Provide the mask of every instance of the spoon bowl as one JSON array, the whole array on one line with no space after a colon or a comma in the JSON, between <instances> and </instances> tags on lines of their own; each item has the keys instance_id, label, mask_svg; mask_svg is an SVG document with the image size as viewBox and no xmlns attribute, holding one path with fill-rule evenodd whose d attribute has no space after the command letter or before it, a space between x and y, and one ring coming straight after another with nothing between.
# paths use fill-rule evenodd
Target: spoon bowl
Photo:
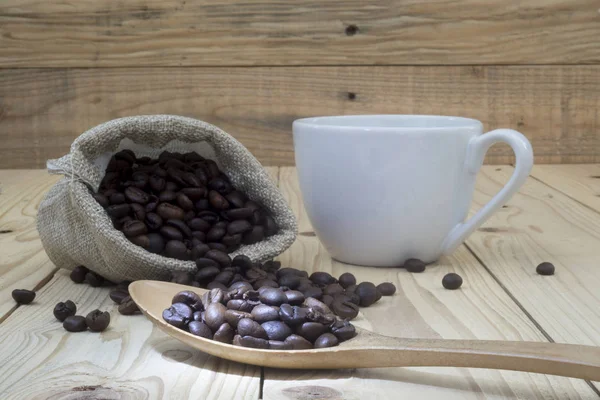
<instances>
[{"instance_id":1,"label":"spoon bowl","mask_svg":"<svg viewBox=\"0 0 600 400\"><path fill-rule=\"evenodd\" d=\"M173 283L143 280L133 282L129 287L130 295L145 316L164 332L192 347L212 355L233 361L267 367L298 369L328 369L413 366L439 366L500 369L542 373L600 381L600 347L539 342L522 342L475 340L420 339L397 338L381 335L357 327L357 336L334 347L321 349L301 350L268 350L240 347L203 338L172 326L162 319L162 311L170 306L173 296L183 290L192 291L202 296L207 290Z\"/></svg>"}]
</instances>

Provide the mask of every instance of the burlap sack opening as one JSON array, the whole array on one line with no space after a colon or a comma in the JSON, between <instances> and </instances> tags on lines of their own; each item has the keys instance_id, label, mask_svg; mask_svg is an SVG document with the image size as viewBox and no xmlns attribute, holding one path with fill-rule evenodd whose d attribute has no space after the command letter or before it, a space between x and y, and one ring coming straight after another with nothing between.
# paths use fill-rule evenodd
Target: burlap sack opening
<instances>
[{"instance_id":1,"label":"burlap sack opening","mask_svg":"<svg viewBox=\"0 0 600 400\"><path fill-rule=\"evenodd\" d=\"M70 153L60 159L47 161L49 173L65 175L63 179L53 186L40 204L37 223L42 243L49 257L58 267L71 269L78 265L83 265L112 281L167 278L170 271L196 271L195 263L191 261L182 261L153 254L133 244L119 231L114 228L108 215L90 194L89 189L96 191L103 177L106 166L111 156L122 149L131 149L139 156L157 157L163 150L185 152L196 151L203 156L215 160L223 172L227 174L235 187L245 192L249 198L262 204L272 215L279 228L278 233L256 244L243 246L231 255L245 254L255 261L264 261L280 254L292 244L297 234L296 220L289 206L262 166L242 144L221 129L205 122L185 117L166 115L128 117L110 121L86 131L73 142Z\"/></svg>"}]
</instances>

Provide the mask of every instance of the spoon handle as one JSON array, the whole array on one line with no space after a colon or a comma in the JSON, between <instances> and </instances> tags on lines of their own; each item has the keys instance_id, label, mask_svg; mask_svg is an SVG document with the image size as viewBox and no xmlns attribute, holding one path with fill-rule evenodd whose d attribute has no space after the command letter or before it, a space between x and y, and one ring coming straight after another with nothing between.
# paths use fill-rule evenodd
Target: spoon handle
<instances>
[{"instance_id":1,"label":"spoon handle","mask_svg":"<svg viewBox=\"0 0 600 400\"><path fill-rule=\"evenodd\" d=\"M356 348L348 351L360 351L365 350L363 354L355 354L363 367L424 366L437 366L502 369L572 377L596 381L600 380L600 347L580 345L539 342L464 340L426 339L416 339L396 338L374 335L366 349Z\"/></svg>"}]
</instances>

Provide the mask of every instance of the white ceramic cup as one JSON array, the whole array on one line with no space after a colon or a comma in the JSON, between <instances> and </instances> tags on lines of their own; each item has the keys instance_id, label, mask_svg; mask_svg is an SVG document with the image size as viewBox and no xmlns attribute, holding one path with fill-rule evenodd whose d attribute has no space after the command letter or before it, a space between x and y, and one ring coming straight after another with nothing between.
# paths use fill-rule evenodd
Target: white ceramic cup
<instances>
[{"instance_id":1,"label":"white ceramic cup","mask_svg":"<svg viewBox=\"0 0 600 400\"><path fill-rule=\"evenodd\" d=\"M386 267L401 266L408 258L417 258L429 263L453 251L476 229L511 197L525 181L533 165L533 155L530 143L521 133L508 129L499 129L483 134L481 122L469 118L419 115L359 115L307 118L294 121L293 130L296 163L302 195L307 213L316 233L333 258L351 264ZM482 164L486 152L495 142L505 142L511 146L516 156L515 170L509 181L496 196L472 217L466 221L474 189L476 175Z\"/></svg>"}]
</instances>

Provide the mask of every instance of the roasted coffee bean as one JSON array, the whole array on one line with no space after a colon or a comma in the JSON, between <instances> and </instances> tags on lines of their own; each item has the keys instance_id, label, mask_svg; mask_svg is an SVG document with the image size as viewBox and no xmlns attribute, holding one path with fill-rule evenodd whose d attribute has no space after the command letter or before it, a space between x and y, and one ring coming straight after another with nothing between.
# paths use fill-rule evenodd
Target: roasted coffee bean
<instances>
[{"instance_id":1,"label":"roasted coffee bean","mask_svg":"<svg viewBox=\"0 0 600 400\"><path fill-rule=\"evenodd\" d=\"M357 306L360 305L360 296L357 294L353 292L346 292L342 295L349 301L357 305Z\"/></svg>"},{"instance_id":2,"label":"roasted coffee bean","mask_svg":"<svg viewBox=\"0 0 600 400\"><path fill-rule=\"evenodd\" d=\"M196 216L196 214L194 210L190 210L186 212L184 216L184 221L187 225L187 222L195 218Z\"/></svg>"},{"instance_id":3,"label":"roasted coffee bean","mask_svg":"<svg viewBox=\"0 0 600 400\"><path fill-rule=\"evenodd\" d=\"M195 218L187 222L188 226L194 231L198 231L205 232L209 231L211 227L210 223L201 218Z\"/></svg>"},{"instance_id":4,"label":"roasted coffee bean","mask_svg":"<svg viewBox=\"0 0 600 400\"><path fill-rule=\"evenodd\" d=\"M314 298L306 298L303 304L306 307L308 307L316 310L324 314L332 314L331 310L327 305L320 301Z\"/></svg>"},{"instance_id":5,"label":"roasted coffee bean","mask_svg":"<svg viewBox=\"0 0 600 400\"><path fill-rule=\"evenodd\" d=\"M180 192L187 196L190 200L195 201L197 201L205 197L207 192L205 188L201 187L192 187L188 188L183 188Z\"/></svg>"},{"instance_id":6,"label":"roasted coffee bean","mask_svg":"<svg viewBox=\"0 0 600 400\"><path fill-rule=\"evenodd\" d=\"M209 282L206 287L208 289L216 289L227 290L227 286L220 282L214 281L210 282Z\"/></svg>"},{"instance_id":7,"label":"roasted coffee bean","mask_svg":"<svg viewBox=\"0 0 600 400\"><path fill-rule=\"evenodd\" d=\"M339 344L339 340L338 339L334 334L330 333L324 333L315 340L314 344L314 348L325 348L334 347L338 345Z\"/></svg>"},{"instance_id":8,"label":"roasted coffee bean","mask_svg":"<svg viewBox=\"0 0 600 400\"><path fill-rule=\"evenodd\" d=\"M299 276L292 274L288 274L286 275L280 276L278 280L280 286L285 286L291 289L295 289L299 286L301 281Z\"/></svg>"},{"instance_id":9,"label":"roasted coffee bean","mask_svg":"<svg viewBox=\"0 0 600 400\"><path fill-rule=\"evenodd\" d=\"M228 267L230 266L232 261L228 254L222 251L218 250L212 249L205 254L204 257L207 258L214 260L219 263L221 267Z\"/></svg>"},{"instance_id":10,"label":"roasted coffee bean","mask_svg":"<svg viewBox=\"0 0 600 400\"><path fill-rule=\"evenodd\" d=\"M166 185L166 180L162 177L156 174L156 171L155 174L151 175L149 178L149 185L152 191L156 193L159 193L165 189Z\"/></svg>"},{"instance_id":11,"label":"roasted coffee bean","mask_svg":"<svg viewBox=\"0 0 600 400\"><path fill-rule=\"evenodd\" d=\"M177 195L177 199L176 200L178 205L185 211L189 211L194 209L194 205L191 199L186 195L182 193L181 193Z\"/></svg>"},{"instance_id":12,"label":"roasted coffee bean","mask_svg":"<svg viewBox=\"0 0 600 400\"><path fill-rule=\"evenodd\" d=\"M183 239L183 234L177 229L171 226L166 226L165 224L160 230L160 234L167 240L173 240L182 241Z\"/></svg>"},{"instance_id":13,"label":"roasted coffee bean","mask_svg":"<svg viewBox=\"0 0 600 400\"><path fill-rule=\"evenodd\" d=\"M148 237L148 235L138 235L140 236L128 237L129 241L135 245L142 247L145 249L148 249L150 245L150 241Z\"/></svg>"},{"instance_id":14,"label":"roasted coffee bean","mask_svg":"<svg viewBox=\"0 0 600 400\"><path fill-rule=\"evenodd\" d=\"M142 204L143 205L147 204L149 201L149 197L147 193L140 189L136 187L131 186L127 188L126 188L124 192L125 196L129 202Z\"/></svg>"},{"instance_id":15,"label":"roasted coffee bean","mask_svg":"<svg viewBox=\"0 0 600 400\"><path fill-rule=\"evenodd\" d=\"M109 297L117 304L121 304L121 303L125 298L129 296L128 292L125 290L119 289L115 289L110 292Z\"/></svg>"},{"instance_id":16,"label":"roasted coffee bean","mask_svg":"<svg viewBox=\"0 0 600 400\"><path fill-rule=\"evenodd\" d=\"M261 293L259 298L262 303L275 306L279 306L287 301L287 297L282 290L275 288L268 288Z\"/></svg>"},{"instance_id":17,"label":"roasted coffee bean","mask_svg":"<svg viewBox=\"0 0 600 400\"><path fill-rule=\"evenodd\" d=\"M346 294L350 293L354 293L357 287L357 285L355 284L353 285L351 285L346 288L345 291Z\"/></svg>"},{"instance_id":18,"label":"roasted coffee bean","mask_svg":"<svg viewBox=\"0 0 600 400\"><path fill-rule=\"evenodd\" d=\"M385 282L378 285L377 286L378 291L384 296L389 296L393 295L396 291L396 288L394 284L390 282Z\"/></svg>"},{"instance_id":19,"label":"roasted coffee bean","mask_svg":"<svg viewBox=\"0 0 600 400\"><path fill-rule=\"evenodd\" d=\"M124 223L122 230L126 237L131 237L138 236L146 234L148 232L147 227L142 221L136 220L132 220Z\"/></svg>"},{"instance_id":20,"label":"roasted coffee bean","mask_svg":"<svg viewBox=\"0 0 600 400\"><path fill-rule=\"evenodd\" d=\"M254 318L250 313L246 312L228 309L225 313L225 319L232 327L237 328L238 324L238 322L242 319L247 318L252 319Z\"/></svg>"},{"instance_id":21,"label":"roasted coffee bean","mask_svg":"<svg viewBox=\"0 0 600 400\"><path fill-rule=\"evenodd\" d=\"M122 204L126 202L126 198L124 194L119 192L115 192L117 193L114 193L110 196L109 201L111 205L115 205Z\"/></svg>"},{"instance_id":22,"label":"roasted coffee bean","mask_svg":"<svg viewBox=\"0 0 600 400\"><path fill-rule=\"evenodd\" d=\"M165 186L165 190L168 191L176 192L179 190L179 186L174 182L168 181L167 182Z\"/></svg>"},{"instance_id":23,"label":"roasted coffee bean","mask_svg":"<svg viewBox=\"0 0 600 400\"><path fill-rule=\"evenodd\" d=\"M208 184L208 188L212 190L214 190L222 194L225 194L231 190L231 186L228 182L221 178L217 177L218 178L211 179L209 183Z\"/></svg>"},{"instance_id":24,"label":"roasted coffee bean","mask_svg":"<svg viewBox=\"0 0 600 400\"><path fill-rule=\"evenodd\" d=\"M183 180L185 183L193 188L199 188L203 185L202 181L197 178L192 172L184 172L181 176Z\"/></svg>"},{"instance_id":25,"label":"roasted coffee bean","mask_svg":"<svg viewBox=\"0 0 600 400\"><path fill-rule=\"evenodd\" d=\"M103 312L97 309L90 312L85 318L86 324L89 329L94 332L100 332L105 330L109 326L110 322L110 313L105 311Z\"/></svg>"},{"instance_id":26,"label":"roasted coffee bean","mask_svg":"<svg viewBox=\"0 0 600 400\"><path fill-rule=\"evenodd\" d=\"M147 213L146 215L145 222L149 229L154 230L158 230L163 225L163 221L161 217L158 214L154 213Z\"/></svg>"},{"instance_id":27,"label":"roasted coffee bean","mask_svg":"<svg viewBox=\"0 0 600 400\"><path fill-rule=\"evenodd\" d=\"M356 285L356 279L354 275L350 273L346 272L341 275L340 276L338 280L340 285L345 289L352 285Z\"/></svg>"},{"instance_id":28,"label":"roasted coffee bean","mask_svg":"<svg viewBox=\"0 0 600 400\"><path fill-rule=\"evenodd\" d=\"M285 267L287 268L282 268L277 271L276 276L280 279L284 276L288 275L292 275L296 276L300 278L308 278L308 274L306 271L300 270L293 268Z\"/></svg>"},{"instance_id":29,"label":"roasted coffee bean","mask_svg":"<svg viewBox=\"0 0 600 400\"><path fill-rule=\"evenodd\" d=\"M171 240L166 243L164 250L165 255L168 257L174 258L182 260L188 260L188 251L186 246L183 242L176 240Z\"/></svg>"},{"instance_id":30,"label":"roasted coffee bean","mask_svg":"<svg viewBox=\"0 0 600 400\"><path fill-rule=\"evenodd\" d=\"M295 290L297 290L303 293L314 287L318 287L316 285L306 278L301 278L300 284L298 286ZM321 294L322 296L322 291L319 287L319 290L321 290Z\"/></svg>"},{"instance_id":31,"label":"roasted coffee bean","mask_svg":"<svg viewBox=\"0 0 600 400\"><path fill-rule=\"evenodd\" d=\"M291 349L296 350L301 350L312 349L313 347L312 343L301 336L294 334L292 334L285 339L284 344L288 346L291 346Z\"/></svg>"},{"instance_id":32,"label":"roasted coffee bean","mask_svg":"<svg viewBox=\"0 0 600 400\"><path fill-rule=\"evenodd\" d=\"M236 220L231 222L230 222L227 227L227 232L229 235L242 234L251 230L252 229L252 225L248 221L244 220Z\"/></svg>"},{"instance_id":33,"label":"roasted coffee bean","mask_svg":"<svg viewBox=\"0 0 600 400\"><path fill-rule=\"evenodd\" d=\"M177 161L173 161L169 160L165 165L167 171L168 177L172 182L174 182L181 187L184 187L188 184L184 181L182 176L183 172L172 165L183 166Z\"/></svg>"},{"instance_id":34,"label":"roasted coffee bean","mask_svg":"<svg viewBox=\"0 0 600 400\"><path fill-rule=\"evenodd\" d=\"M241 234L238 234L234 235L226 235L221 239L221 243L228 247L234 247L239 246L242 242L242 236Z\"/></svg>"},{"instance_id":35,"label":"roasted coffee bean","mask_svg":"<svg viewBox=\"0 0 600 400\"><path fill-rule=\"evenodd\" d=\"M555 267L552 263L548 262L543 262L536 267L536 272L541 275L545 275L547 276L551 275L554 275L555 271Z\"/></svg>"},{"instance_id":36,"label":"roasted coffee bean","mask_svg":"<svg viewBox=\"0 0 600 400\"><path fill-rule=\"evenodd\" d=\"M147 235L149 243L148 247L146 248L149 252L157 254L162 252L163 251L165 247L165 243L163 237L159 234L155 233L151 233Z\"/></svg>"},{"instance_id":37,"label":"roasted coffee bean","mask_svg":"<svg viewBox=\"0 0 600 400\"><path fill-rule=\"evenodd\" d=\"M177 283L183 285L189 285L192 281L193 279L190 272L185 271L173 271L172 274L170 281L174 283Z\"/></svg>"},{"instance_id":38,"label":"roasted coffee bean","mask_svg":"<svg viewBox=\"0 0 600 400\"><path fill-rule=\"evenodd\" d=\"M226 229L218 227L213 226L206 234L206 240L209 242L217 242L219 241L224 237L226 233Z\"/></svg>"},{"instance_id":39,"label":"roasted coffee bean","mask_svg":"<svg viewBox=\"0 0 600 400\"><path fill-rule=\"evenodd\" d=\"M135 153L132 151L128 149L124 149L114 154L114 158L117 160L122 160L126 161L128 165L135 163L136 159Z\"/></svg>"},{"instance_id":40,"label":"roasted coffee bean","mask_svg":"<svg viewBox=\"0 0 600 400\"><path fill-rule=\"evenodd\" d=\"M274 220L271 216L266 216L264 227L265 231L265 236L271 236L277 233L277 226Z\"/></svg>"},{"instance_id":41,"label":"roasted coffee bean","mask_svg":"<svg viewBox=\"0 0 600 400\"><path fill-rule=\"evenodd\" d=\"M253 285L254 289L257 290L263 287L278 288L279 288L280 285L276 282L270 279L261 279L256 281Z\"/></svg>"},{"instance_id":42,"label":"roasted coffee bean","mask_svg":"<svg viewBox=\"0 0 600 400\"><path fill-rule=\"evenodd\" d=\"M254 210L252 216L249 220L253 225L261 225L261 228L264 223L265 223L266 219L266 213L265 213L261 210Z\"/></svg>"},{"instance_id":43,"label":"roasted coffee bean","mask_svg":"<svg viewBox=\"0 0 600 400\"><path fill-rule=\"evenodd\" d=\"M267 334L264 328L260 324L253 320L249 318L245 318L238 321L237 331L240 336L251 336L257 338L268 339Z\"/></svg>"},{"instance_id":44,"label":"roasted coffee bean","mask_svg":"<svg viewBox=\"0 0 600 400\"><path fill-rule=\"evenodd\" d=\"M245 289L245 291L252 290L253 288L251 284L245 281L237 281L239 282L232 283L229 288L229 289L233 290L234 289Z\"/></svg>"},{"instance_id":45,"label":"roasted coffee bean","mask_svg":"<svg viewBox=\"0 0 600 400\"><path fill-rule=\"evenodd\" d=\"M197 293L190 291L181 291L174 296L172 300L172 304L177 303L182 303L186 304L191 307L193 311L202 311L204 308L200 297Z\"/></svg>"},{"instance_id":46,"label":"roasted coffee bean","mask_svg":"<svg viewBox=\"0 0 600 400\"><path fill-rule=\"evenodd\" d=\"M224 244L217 242L211 242L207 244L211 249L218 250L222 252L227 254L228 252L228 248Z\"/></svg>"},{"instance_id":47,"label":"roasted coffee bean","mask_svg":"<svg viewBox=\"0 0 600 400\"><path fill-rule=\"evenodd\" d=\"M197 201L194 204L197 211L199 211L199 212L208 210L210 208L210 204L208 200L209 199L204 198Z\"/></svg>"},{"instance_id":48,"label":"roasted coffee bean","mask_svg":"<svg viewBox=\"0 0 600 400\"><path fill-rule=\"evenodd\" d=\"M460 288L463 282L463 280L461 276L455 273L448 273L443 277L442 282L443 287L450 290L454 290Z\"/></svg>"},{"instance_id":49,"label":"roasted coffee bean","mask_svg":"<svg viewBox=\"0 0 600 400\"><path fill-rule=\"evenodd\" d=\"M92 271L90 271L86 274L85 278L85 282L87 282L90 286L95 287L99 287L103 285L105 280L103 277L97 274Z\"/></svg>"},{"instance_id":50,"label":"roasted coffee bean","mask_svg":"<svg viewBox=\"0 0 600 400\"><path fill-rule=\"evenodd\" d=\"M258 210L261 208L259 204L251 200L249 200L245 202L243 207L247 208L251 208L254 211Z\"/></svg>"},{"instance_id":51,"label":"roasted coffee bean","mask_svg":"<svg viewBox=\"0 0 600 400\"><path fill-rule=\"evenodd\" d=\"M268 340L263 339L250 336L245 336L235 335L233 340L233 344L239 346L252 348L263 349L269 349L269 344Z\"/></svg>"},{"instance_id":52,"label":"roasted coffee bean","mask_svg":"<svg viewBox=\"0 0 600 400\"><path fill-rule=\"evenodd\" d=\"M362 307L369 307L377 301L377 295L378 290L374 284L370 282L362 282L356 287L355 293L359 295L361 300L359 305Z\"/></svg>"},{"instance_id":53,"label":"roasted coffee bean","mask_svg":"<svg viewBox=\"0 0 600 400\"><path fill-rule=\"evenodd\" d=\"M315 272L310 275L309 279L313 282L320 285L329 285L337 282L336 281L335 278L330 275L329 273L325 272Z\"/></svg>"},{"instance_id":54,"label":"roasted coffee bean","mask_svg":"<svg viewBox=\"0 0 600 400\"><path fill-rule=\"evenodd\" d=\"M313 286L303 292L304 296L307 298L313 297L312 298L318 299L322 298L323 294L323 291L319 287Z\"/></svg>"},{"instance_id":55,"label":"roasted coffee bean","mask_svg":"<svg viewBox=\"0 0 600 400\"><path fill-rule=\"evenodd\" d=\"M216 282L220 283L225 286L225 290L227 287L231 281L233 277L234 273L231 271L221 271L214 279L213 281Z\"/></svg>"},{"instance_id":56,"label":"roasted coffee bean","mask_svg":"<svg viewBox=\"0 0 600 400\"><path fill-rule=\"evenodd\" d=\"M68 316L63 323L63 328L70 332L81 332L87 330L86 318L82 316Z\"/></svg>"},{"instance_id":57,"label":"roasted coffee bean","mask_svg":"<svg viewBox=\"0 0 600 400\"><path fill-rule=\"evenodd\" d=\"M189 322L192 321L193 315L193 311L189 305L182 303L174 303L168 308L164 310L162 316L165 321L171 325L181 329L184 329Z\"/></svg>"},{"instance_id":58,"label":"roasted coffee bean","mask_svg":"<svg viewBox=\"0 0 600 400\"><path fill-rule=\"evenodd\" d=\"M85 266L77 266L72 270L70 274L70 278L73 282L78 283L83 283L86 275L89 271Z\"/></svg>"},{"instance_id":59,"label":"roasted coffee bean","mask_svg":"<svg viewBox=\"0 0 600 400\"><path fill-rule=\"evenodd\" d=\"M246 270L246 278L252 283L257 281L258 280L267 278L267 273L263 270L257 267L252 267L248 270Z\"/></svg>"},{"instance_id":60,"label":"roasted coffee bean","mask_svg":"<svg viewBox=\"0 0 600 400\"><path fill-rule=\"evenodd\" d=\"M191 230L184 221L175 219L170 219L165 222L165 223L168 227L169 226L173 227L177 229L182 233L184 237L189 238L193 237L192 236L192 232Z\"/></svg>"},{"instance_id":61,"label":"roasted coffee bean","mask_svg":"<svg viewBox=\"0 0 600 400\"><path fill-rule=\"evenodd\" d=\"M158 206L156 211L158 215L165 220L172 219L178 219L183 220L185 215L185 211L179 207L176 206L169 203L162 203L158 205Z\"/></svg>"},{"instance_id":62,"label":"roasted coffee bean","mask_svg":"<svg viewBox=\"0 0 600 400\"><path fill-rule=\"evenodd\" d=\"M146 216L146 212L144 206L141 205L136 203L132 203L130 206L134 218L140 221L145 221Z\"/></svg>"},{"instance_id":63,"label":"roasted coffee bean","mask_svg":"<svg viewBox=\"0 0 600 400\"><path fill-rule=\"evenodd\" d=\"M334 299L333 300L333 296L324 294L320 300L321 301L329 307L331 307L332 304Z\"/></svg>"},{"instance_id":64,"label":"roasted coffee bean","mask_svg":"<svg viewBox=\"0 0 600 400\"><path fill-rule=\"evenodd\" d=\"M166 203L167 202L172 202L176 200L177 196L176 192L165 190L161 192L160 193L158 197L159 197L160 202Z\"/></svg>"},{"instance_id":65,"label":"roasted coffee bean","mask_svg":"<svg viewBox=\"0 0 600 400\"><path fill-rule=\"evenodd\" d=\"M208 199L211 206L218 210L225 210L229 208L229 204L227 200L220 194L216 191L215 190L211 190L208 194Z\"/></svg>"},{"instance_id":66,"label":"roasted coffee bean","mask_svg":"<svg viewBox=\"0 0 600 400\"><path fill-rule=\"evenodd\" d=\"M223 304L214 302L209 304L205 308L205 322L208 326L213 332L217 330L225 321L225 315L227 308Z\"/></svg>"},{"instance_id":67,"label":"roasted coffee bean","mask_svg":"<svg viewBox=\"0 0 600 400\"><path fill-rule=\"evenodd\" d=\"M227 303L227 308L233 310L247 312L251 312L255 305L258 305L254 303L256 302L245 300L247 299L232 299L234 300L229 300Z\"/></svg>"},{"instance_id":68,"label":"roasted coffee bean","mask_svg":"<svg viewBox=\"0 0 600 400\"><path fill-rule=\"evenodd\" d=\"M333 312L342 318L352 320L358 315L359 310L359 306L349 301L343 301L337 300L339 301L334 301L331 307Z\"/></svg>"},{"instance_id":69,"label":"roasted coffee bean","mask_svg":"<svg viewBox=\"0 0 600 400\"><path fill-rule=\"evenodd\" d=\"M108 207L110 203L109 204L109 200L105 195L98 193L93 193L92 195L95 200L104 208Z\"/></svg>"},{"instance_id":70,"label":"roasted coffee bean","mask_svg":"<svg viewBox=\"0 0 600 400\"><path fill-rule=\"evenodd\" d=\"M157 209L158 203L159 205L158 199L154 200L152 200L147 203L145 207L145 211L148 213L153 212Z\"/></svg>"},{"instance_id":71,"label":"roasted coffee bean","mask_svg":"<svg viewBox=\"0 0 600 400\"><path fill-rule=\"evenodd\" d=\"M75 304L70 300L64 302L60 302L54 307L53 314L59 321L63 322L67 317L75 315L77 309Z\"/></svg>"},{"instance_id":72,"label":"roasted coffee bean","mask_svg":"<svg viewBox=\"0 0 600 400\"><path fill-rule=\"evenodd\" d=\"M232 343L235 332L233 328L226 322L224 322L216 331L213 337L213 340L218 341L224 343L230 344Z\"/></svg>"},{"instance_id":73,"label":"roasted coffee bean","mask_svg":"<svg viewBox=\"0 0 600 400\"><path fill-rule=\"evenodd\" d=\"M270 350L291 350L293 349L290 343L287 343L283 341L271 340L268 341Z\"/></svg>"},{"instance_id":74,"label":"roasted coffee bean","mask_svg":"<svg viewBox=\"0 0 600 400\"><path fill-rule=\"evenodd\" d=\"M112 205L106 208L106 212L107 212L109 216L116 218L120 218L124 217L128 215L131 209L129 204L120 204L116 205Z\"/></svg>"},{"instance_id":75,"label":"roasted coffee bean","mask_svg":"<svg viewBox=\"0 0 600 400\"><path fill-rule=\"evenodd\" d=\"M202 257L197 259L196 260L196 264L199 270L199 271L204 268L210 267L214 267L215 268L220 272L220 264L216 261L213 259ZM205 272L206 275L209 272Z\"/></svg>"},{"instance_id":76,"label":"roasted coffee bean","mask_svg":"<svg viewBox=\"0 0 600 400\"><path fill-rule=\"evenodd\" d=\"M196 260L200 258L203 258L206 253L210 250L209 246L203 243L195 244L191 251L191 256L192 260ZM215 260L210 260L213 261ZM215 263L218 265L216 262Z\"/></svg>"},{"instance_id":77,"label":"roasted coffee bean","mask_svg":"<svg viewBox=\"0 0 600 400\"><path fill-rule=\"evenodd\" d=\"M251 314L253 319L259 323L276 320L279 319L279 309L276 307L262 304L253 308Z\"/></svg>"},{"instance_id":78,"label":"roasted coffee bean","mask_svg":"<svg viewBox=\"0 0 600 400\"><path fill-rule=\"evenodd\" d=\"M339 294L340 294L344 292L344 288L339 284L338 283L334 283L329 285L325 287L323 291L324 295L336 296L334 295Z\"/></svg>"},{"instance_id":79,"label":"roasted coffee bean","mask_svg":"<svg viewBox=\"0 0 600 400\"><path fill-rule=\"evenodd\" d=\"M200 283L212 281L220 272L220 269L216 266L208 266L200 269L199 270L195 277L197 281L202 282ZM201 260L205 260L203 259L198 259Z\"/></svg>"},{"instance_id":80,"label":"roasted coffee bean","mask_svg":"<svg viewBox=\"0 0 600 400\"><path fill-rule=\"evenodd\" d=\"M348 340L357 335L356 330L354 326L345 320L337 320L330 326L331 332L340 340L338 341L343 341Z\"/></svg>"},{"instance_id":81,"label":"roasted coffee bean","mask_svg":"<svg viewBox=\"0 0 600 400\"><path fill-rule=\"evenodd\" d=\"M309 311L308 308L301 307L297 306L292 306L288 304L282 304L279 310L279 318L284 322L291 326L299 325L307 321L307 316Z\"/></svg>"},{"instance_id":82,"label":"roasted coffee bean","mask_svg":"<svg viewBox=\"0 0 600 400\"><path fill-rule=\"evenodd\" d=\"M305 297L302 292L301 292L294 290L289 290L284 292L285 295L287 299L286 303L293 305L299 305L303 303L305 299Z\"/></svg>"},{"instance_id":83,"label":"roasted coffee bean","mask_svg":"<svg viewBox=\"0 0 600 400\"><path fill-rule=\"evenodd\" d=\"M290 327L283 322L279 321L271 320L273 321L268 321L261 324L262 328L263 328L267 335L269 340L274 340L283 341L289 336L293 333Z\"/></svg>"},{"instance_id":84,"label":"roasted coffee bean","mask_svg":"<svg viewBox=\"0 0 600 400\"><path fill-rule=\"evenodd\" d=\"M406 268L408 272L415 273L419 273L425 271L426 267L426 264L422 261L421 260L412 258L413 259L408 259L404 264L404 268Z\"/></svg>"},{"instance_id":85,"label":"roasted coffee bean","mask_svg":"<svg viewBox=\"0 0 600 400\"><path fill-rule=\"evenodd\" d=\"M221 303L225 302L225 291L219 288L214 288L216 289L211 289L203 294L201 297L202 301L202 305L203 304L205 309L209 304L216 303Z\"/></svg>"},{"instance_id":86,"label":"roasted coffee bean","mask_svg":"<svg viewBox=\"0 0 600 400\"><path fill-rule=\"evenodd\" d=\"M212 339L213 335L211 330L205 323L200 321L195 320L190 322L189 321L188 328L189 332L194 335L208 339Z\"/></svg>"},{"instance_id":87,"label":"roasted coffee bean","mask_svg":"<svg viewBox=\"0 0 600 400\"><path fill-rule=\"evenodd\" d=\"M246 197L242 192L234 190L225 196L228 202L232 205L237 208L244 208L244 204L246 200Z\"/></svg>"},{"instance_id":88,"label":"roasted coffee bean","mask_svg":"<svg viewBox=\"0 0 600 400\"><path fill-rule=\"evenodd\" d=\"M224 212L223 215L229 220L233 220L246 219L251 218L254 212L252 209L248 208L237 208L235 209L231 209Z\"/></svg>"}]
</instances>

